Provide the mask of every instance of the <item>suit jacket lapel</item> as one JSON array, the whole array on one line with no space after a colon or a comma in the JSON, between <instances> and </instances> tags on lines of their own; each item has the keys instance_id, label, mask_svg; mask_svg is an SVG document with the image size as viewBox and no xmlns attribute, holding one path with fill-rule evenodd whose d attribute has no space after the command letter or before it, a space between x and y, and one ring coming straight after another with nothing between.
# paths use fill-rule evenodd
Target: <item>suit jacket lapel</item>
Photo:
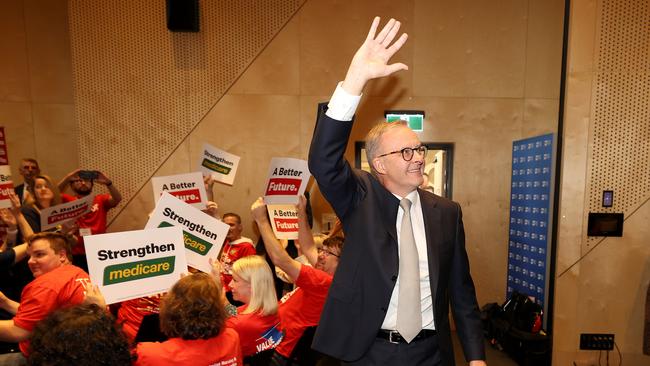
<instances>
[{"instance_id":1,"label":"suit jacket lapel","mask_svg":"<svg viewBox=\"0 0 650 366\"><path fill-rule=\"evenodd\" d=\"M436 294L438 286L440 263L439 249L442 242L441 224L441 213L433 196L424 194L418 189L419 196L421 201L427 244L427 250L429 269L429 274L432 294L432 298L435 314L436 300Z\"/></svg>"}]
</instances>

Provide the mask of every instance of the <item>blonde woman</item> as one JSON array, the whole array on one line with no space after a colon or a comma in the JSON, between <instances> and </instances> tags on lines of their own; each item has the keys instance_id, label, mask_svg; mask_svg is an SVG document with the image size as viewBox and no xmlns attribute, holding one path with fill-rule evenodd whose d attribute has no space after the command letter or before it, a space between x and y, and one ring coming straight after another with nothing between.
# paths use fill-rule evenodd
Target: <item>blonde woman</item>
<instances>
[{"instance_id":1,"label":"blonde woman","mask_svg":"<svg viewBox=\"0 0 650 366\"><path fill-rule=\"evenodd\" d=\"M238 315L227 319L226 325L236 330L239 334L244 357L253 355L259 352L274 348L281 341L281 334L278 329L279 321L277 312L278 308L278 300L275 292L273 276L270 267L262 257L255 255L244 257L236 261L231 269L233 277L230 285L234 299L243 303L238 309Z\"/></svg>"},{"instance_id":2,"label":"blonde woman","mask_svg":"<svg viewBox=\"0 0 650 366\"><path fill-rule=\"evenodd\" d=\"M39 175L34 178L34 185L28 187L29 194L21 210L27 221L31 227L34 233L41 232L40 213L41 210L61 203L61 198L58 188L49 176L45 175Z\"/></svg>"}]
</instances>

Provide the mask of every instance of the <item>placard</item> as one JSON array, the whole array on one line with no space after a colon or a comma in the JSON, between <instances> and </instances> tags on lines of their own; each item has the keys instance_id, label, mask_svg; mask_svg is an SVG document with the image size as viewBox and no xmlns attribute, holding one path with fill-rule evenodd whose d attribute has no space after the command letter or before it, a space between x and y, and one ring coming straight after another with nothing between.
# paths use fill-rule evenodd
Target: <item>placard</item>
<instances>
[{"instance_id":1,"label":"placard","mask_svg":"<svg viewBox=\"0 0 650 366\"><path fill-rule=\"evenodd\" d=\"M47 208L42 209L40 214L41 226L41 230L44 231L55 227L67 221L76 219L91 211L95 195L91 194L85 197L75 200Z\"/></svg>"},{"instance_id":2,"label":"placard","mask_svg":"<svg viewBox=\"0 0 650 366\"><path fill-rule=\"evenodd\" d=\"M264 201L267 205L272 204L297 204L299 200L298 197L304 193L308 182L311 175L309 171L307 161L293 158L272 158L269 169L269 177L267 181L265 190Z\"/></svg>"},{"instance_id":3,"label":"placard","mask_svg":"<svg viewBox=\"0 0 650 366\"><path fill-rule=\"evenodd\" d=\"M200 157L199 164L200 171L206 176L211 175L215 181L230 185L233 184L239 163L240 157L229 153L204 142L203 148L203 152Z\"/></svg>"},{"instance_id":4,"label":"placard","mask_svg":"<svg viewBox=\"0 0 650 366\"><path fill-rule=\"evenodd\" d=\"M11 208L11 202L9 197L10 193L14 193L14 186L12 180L11 174L11 170L9 165L0 165L0 208Z\"/></svg>"},{"instance_id":5,"label":"placard","mask_svg":"<svg viewBox=\"0 0 650 366\"><path fill-rule=\"evenodd\" d=\"M294 240L298 239L298 231L299 227L298 220L298 213L295 205L268 205L267 208L272 228L276 238L281 239L287 239Z\"/></svg>"},{"instance_id":6,"label":"placard","mask_svg":"<svg viewBox=\"0 0 650 366\"><path fill-rule=\"evenodd\" d=\"M84 242L88 264L89 272L92 283L98 286L105 299L107 304L115 303L168 291L187 270L182 231L180 227L168 227L148 230L130 231L106 234L94 235L84 237Z\"/></svg>"},{"instance_id":7,"label":"placard","mask_svg":"<svg viewBox=\"0 0 650 366\"><path fill-rule=\"evenodd\" d=\"M167 193L163 193L156 206L145 228L150 229L159 227L176 226L182 228L183 240L185 246L187 262L190 266L209 274L212 268L209 262L209 258L216 259L226 238L229 229L228 225L185 203Z\"/></svg>"},{"instance_id":8,"label":"placard","mask_svg":"<svg viewBox=\"0 0 650 366\"><path fill-rule=\"evenodd\" d=\"M174 196L182 201L191 205L199 209L205 209L208 200L203 180L203 176L199 171L187 174L182 174L160 177L152 177L152 182L154 197L154 201L158 201L162 192L166 192Z\"/></svg>"},{"instance_id":9,"label":"placard","mask_svg":"<svg viewBox=\"0 0 650 366\"><path fill-rule=\"evenodd\" d=\"M8 154L6 141L6 137L4 127L0 127L0 165L7 165L9 161L8 158Z\"/></svg>"}]
</instances>

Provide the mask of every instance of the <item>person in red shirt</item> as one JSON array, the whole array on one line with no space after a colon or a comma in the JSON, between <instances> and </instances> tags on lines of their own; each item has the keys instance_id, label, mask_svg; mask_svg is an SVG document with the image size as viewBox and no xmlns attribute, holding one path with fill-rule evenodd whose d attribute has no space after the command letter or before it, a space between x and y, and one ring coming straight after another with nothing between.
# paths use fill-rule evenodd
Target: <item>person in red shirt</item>
<instances>
[{"instance_id":1,"label":"person in red shirt","mask_svg":"<svg viewBox=\"0 0 650 366\"><path fill-rule=\"evenodd\" d=\"M74 196L62 193L61 198L64 203L85 197L92 193L95 183L99 183L107 188L109 194L97 194L94 198L93 205L91 211L77 220L78 228L76 235L78 244L73 247L73 263L88 272L83 236L105 233L107 224L107 214L110 209L117 206L122 199L121 194L113 184L112 180L100 171L90 171L77 169L64 177L58 184L59 191L62 192L69 186L74 193Z\"/></svg>"},{"instance_id":2,"label":"person in red shirt","mask_svg":"<svg viewBox=\"0 0 650 366\"><path fill-rule=\"evenodd\" d=\"M182 277L163 298L161 302L160 315L160 324L162 332L171 339L164 342L140 342L136 348L137 358L134 366L216 366L243 365L243 361L238 333L234 330L225 326L226 314L221 295L221 285L218 280L206 273L198 273Z\"/></svg>"},{"instance_id":3,"label":"person in red shirt","mask_svg":"<svg viewBox=\"0 0 650 366\"><path fill-rule=\"evenodd\" d=\"M84 292L90 280L86 272L71 264L71 248L74 241L72 237L60 233L44 232L33 236L28 240L29 267L35 279L25 287L22 293L20 303L8 299L4 294L0 293L0 307L15 315L13 319L0 321L0 341L18 342L23 355L28 355L29 337L36 324L55 310L84 302Z\"/></svg>"},{"instance_id":4,"label":"person in red shirt","mask_svg":"<svg viewBox=\"0 0 650 366\"><path fill-rule=\"evenodd\" d=\"M274 287L273 277L270 267L262 257L256 255L244 257L236 261L232 268L232 280L230 285L234 299L243 303L238 309L238 314L227 319L226 325L236 330L240 337L243 356L250 356L266 350L275 348L282 338L279 328L278 303Z\"/></svg>"},{"instance_id":5,"label":"person in red shirt","mask_svg":"<svg viewBox=\"0 0 650 366\"><path fill-rule=\"evenodd\" d=\"M255 255L256 251L251 239L242 236L243 227L241 223L241 218L238 214L232 213L227 213L223 215L222 221L230 226L225 241L218 258L221 266L221 280L224 286L228 300L236 305L241 305L241 303L233 300L229 285L232 280L231 270L233 265L237 260L246 256Z\"/></svg>"},{"instance_id":6,"label":"person in red shirt","mask_svg":"<svg viewBox=\"0 0 650 366\"><path fill-rule=\"evenodd\" d=\"M323 248L317 249L314 244L312 234L307 221L305 209L306 203L305 197L301 197L297 208L299 223L299 239L302 252L307 258L310 263L314 264L315 268L305 265L290 257L275 237L267 213L267 209L260 197L252 206L252 216L256 221L266 249L273 263L285 272L291 281L296 284L297 288L283 297L280 302L279 311L280 320L284 338L276 348L272 361L274 365L282 365L287 363L298 341L308 327L318 325L320 317L334 273L338 265L340 255L343 245L343 239L339 236L326 238L323 243Z\"/></svg>"},{"instance_id":7,"label":"person in red shirt","mask_svg":"<svg viewBox=\"0 0 650 366\"><path fill-rule=\"evenodd\" d=\"M132 343L135 339L138 331L145 315L155 314L159 314L159 305L163 294L158 294L154 295L128 300L121 303L117 314L117 322L122 325L123 332Z\"/></svg>"}]
</instances>

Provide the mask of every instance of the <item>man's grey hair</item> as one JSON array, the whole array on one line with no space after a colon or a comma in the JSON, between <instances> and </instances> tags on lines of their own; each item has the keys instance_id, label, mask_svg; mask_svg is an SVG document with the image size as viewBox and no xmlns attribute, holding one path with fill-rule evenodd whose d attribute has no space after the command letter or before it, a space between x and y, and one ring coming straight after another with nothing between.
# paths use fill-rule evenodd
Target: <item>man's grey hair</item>
<instances>
[{"instance_id":1,"label":"man's grey hair","mask_svg":"<svg viewBox=\"0 0 650 366\"><path fill-rule=\"evenodd\" d=\"M365 141L365 146L367 159L372 173L376 175L376 172L373 164L373 160L381 153L388 153L379 151L380 146L381 138L385 133L396 128L407 127L407 122L400 120L387 123L383 122L377 124L370 130L366 136Z\"/></svg>"}]
</instances>

